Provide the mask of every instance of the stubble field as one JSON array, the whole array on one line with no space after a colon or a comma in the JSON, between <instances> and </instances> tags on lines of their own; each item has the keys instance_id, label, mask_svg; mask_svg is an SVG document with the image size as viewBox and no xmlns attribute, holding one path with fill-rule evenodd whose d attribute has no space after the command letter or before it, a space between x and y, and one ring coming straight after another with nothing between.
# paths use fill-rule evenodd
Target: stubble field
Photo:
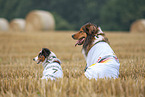
<instances>
[{"instance_id":1,"label":"stubble field","mask_svg":"<svg viewBox=\"0 0 145 97\"><path fill-rule=\"evenodd\" d=\"M120 74L118 79L98 79L97 81L93 79L89 80L83 76L85 66L86 62L81 52L81 46L74 47L76 41L71 38L71 35L77 31L57 31L55 32L43 32L23 33L5 32L0 32L0 97L144 97L145 95L145 37L145 33L122 33L124 32L114 33L110 32L106 33L107 37L109 38L110 44L120 61ZM63 74L63 79L59 79L55 81L49 81L41 80L43 69L42 65L38 64L32 60L38 53L43 47L48 48L53 51L62 62L61 66L63 70L64 76Z\"/></svg>"}]
</instances>

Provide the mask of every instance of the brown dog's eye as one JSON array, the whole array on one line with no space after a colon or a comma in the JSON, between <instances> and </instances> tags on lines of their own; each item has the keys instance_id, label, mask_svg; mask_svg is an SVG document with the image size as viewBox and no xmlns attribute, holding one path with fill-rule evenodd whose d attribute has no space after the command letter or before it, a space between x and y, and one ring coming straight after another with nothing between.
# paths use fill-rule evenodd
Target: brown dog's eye
<instances>
[{"instance_id":1,"label":"brown dog's eye","mask_svg":"<svg viewBox=\"0 0 145 97\"><path fill-rule=\"evenodd\" d=\"M80 31L81 34L83 31Z\"/></svg>"}]
</instances>

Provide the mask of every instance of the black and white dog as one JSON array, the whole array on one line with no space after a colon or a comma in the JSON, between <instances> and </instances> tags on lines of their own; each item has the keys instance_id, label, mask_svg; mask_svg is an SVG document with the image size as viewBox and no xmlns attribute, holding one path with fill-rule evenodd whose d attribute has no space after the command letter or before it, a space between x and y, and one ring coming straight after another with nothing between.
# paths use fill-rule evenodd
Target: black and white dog
<instances>
[{"instance_id":1,"label":"black and white dog","mask_svg":"<svg viewBox=\"0 0 145 97\"><path fill-rule=\"evenodd\" d=\"M46 48L42 48L42 49L39 53L37 57L36 57L32 59L38 63L36 64L42 63L44 69L43 73L43 77L40 79L47 79L45 80L49 79L54 80L57 78L62 78L63 76L63 74L62 69L60 63L61 65L61 62L56 56L53 52Z\"/></svg>"}]
</instances>

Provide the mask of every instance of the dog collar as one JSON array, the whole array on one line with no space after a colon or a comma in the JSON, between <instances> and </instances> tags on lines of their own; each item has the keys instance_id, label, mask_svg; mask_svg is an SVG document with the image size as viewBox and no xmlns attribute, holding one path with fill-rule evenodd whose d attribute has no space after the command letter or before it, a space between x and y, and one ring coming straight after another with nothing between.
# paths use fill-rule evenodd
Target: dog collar
<instances>
[{"instance_id":1,"label":"dog collar","mask_svg":"<svg viewBox=\"0 0 145 97\"><path fill-rule=\"evenodd\" d=\"M56 62L56 64L57 62L60 66L61 62L56 56L51 56L51 57L46 59L46 61L42 64L44 68L50 63Z\"/></svg>"},{"instance_id":2,"label":"dog collar","mask_svg":"<svg viewBox=\"0 0 145 97\"><path fill-rule=\"evenodd\" d=\"M54 60L54 62L57 62L55 63L61 64L61 62L57 60Z\"/></svg>"}]
</instances>

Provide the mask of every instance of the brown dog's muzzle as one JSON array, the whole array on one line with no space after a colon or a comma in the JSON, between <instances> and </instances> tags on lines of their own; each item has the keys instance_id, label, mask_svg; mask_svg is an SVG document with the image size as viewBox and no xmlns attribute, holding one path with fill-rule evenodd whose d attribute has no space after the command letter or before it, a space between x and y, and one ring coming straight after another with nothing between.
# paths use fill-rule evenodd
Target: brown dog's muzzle
<instances>
[{"instance_id":1,"label":"brown dog's muzzle","mask_svg":"<svg viewBox=\"0 0 145 97\"><path fill-rule=\"evenodd\" d=\"M72 36L73 39L76 39L74 38L75 34L74 33Z\"/></svg>"},{"instance_id":2,"label":"brown dog's muzzle","mask_svg":"<svg viewBox=\"0 0 145 97\"><path fill-rule=\"evenodd\" d=\"M81 31L79 31L79 32L72 35L72 38L76 40L78 40L75 45L75 46L78 45L82 45L84 43L86 36L87 36L85 32Z\"/></svg>"}]
</instances>

